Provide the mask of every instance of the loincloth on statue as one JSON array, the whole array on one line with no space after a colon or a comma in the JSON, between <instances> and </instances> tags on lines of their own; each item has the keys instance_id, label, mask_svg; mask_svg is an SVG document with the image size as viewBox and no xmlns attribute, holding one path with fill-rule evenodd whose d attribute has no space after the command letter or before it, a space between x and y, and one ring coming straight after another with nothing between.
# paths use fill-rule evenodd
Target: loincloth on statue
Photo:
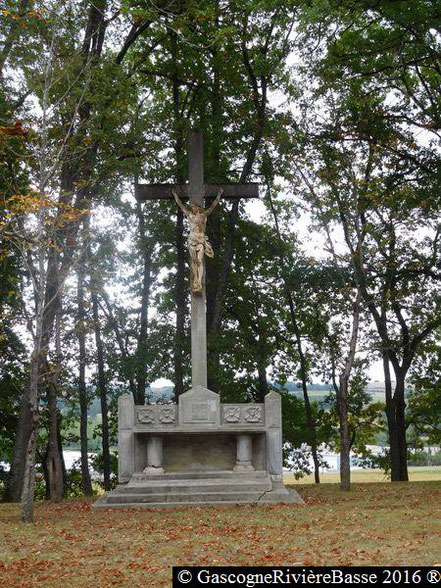
<instances>
[{"instance_id":1,"label":"loincloth on statue","mask_svg":"<svg viewBox=\"0 0 441 588\"><path fill-rule=\"evenodd\" d=\"M188 247L190 252L197 253L203 250L208 257L213 258L214 256L214 252L211 244L208 239L207 235L199 235L196 237L190 235L188 241Z\"/></svg>"}]
</instances>

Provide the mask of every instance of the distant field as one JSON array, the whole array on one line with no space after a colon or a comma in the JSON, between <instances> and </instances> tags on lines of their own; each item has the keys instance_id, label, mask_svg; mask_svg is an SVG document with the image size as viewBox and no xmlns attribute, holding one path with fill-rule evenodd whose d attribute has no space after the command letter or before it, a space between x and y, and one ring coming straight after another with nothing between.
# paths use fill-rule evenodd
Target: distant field
<instances>
[{"instance_id":1,"label":"distant field","mask_svg":"<svg viewBox=\"0 0 441 588\"><path fill-rule=\"evenodd\" d=\"M409 467L409 473L410 481L414 482L435 481L441 481L441 466L424 466L420 467ZM351 471L351 479L353 483L380 482L387 482L388 480L383 471L379 469L368 469L364 470L355 470ZM293 475L285 474L284 478L287 484L314 484L314 477L311 475L296 481ZM325 473L320 476L321 483L339 483L339 473Z\"/></svg>"},{"instance_id":2,"label":"distant field","mask_svg":"<svg viewBox=\"0 0 441 588\"><path fill-rule=\"evenodd\" d=\"M308 389L308 394L311 401L318 402L323 402L330 392L327 390L319 389L315 389L311 388L313 389ZM384 390L375 388L373 389L369 389L366 391L370 394L372 402L385 402L385 394ZM303 398L303 394L301 390L291 390L291 393L301 399Z\"/></svg>"}]
</instances>

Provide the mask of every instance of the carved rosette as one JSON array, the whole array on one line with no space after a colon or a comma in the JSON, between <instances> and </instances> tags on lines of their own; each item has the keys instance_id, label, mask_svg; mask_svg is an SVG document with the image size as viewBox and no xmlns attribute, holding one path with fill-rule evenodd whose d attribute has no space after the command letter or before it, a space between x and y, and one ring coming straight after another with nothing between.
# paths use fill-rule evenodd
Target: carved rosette
<instances>
[{"instance_id":1,"label":"carved rosette","mask_svg":"<svg viewBox=\"0 0 441 588\"><path fill-rule=\"evenodd\" d=\"M222 422L226 424L264 424L264 415L263 406L258 404L241 405L235 405L231 406L225 405L223 407L222 418Z\"/></svg>"},{"instance_id":2,"label":"carved rosette","mask_svg":"<svg viewBox=\"0 0 441 588\"><path fill-rule=\"evenodd\" d=\"M158 409L158 421L163 424L176 424L176 406L159 406Z\"/></svg>"},{"instance_id":3,"label":"carved rosette","mask_svg":"<svg viewBox=\"0 0 441 588\"><path fill-rule=\"evenodd\" d=\"M230 423L239 423L241 420L241 411L240 407L225 407L224 409L223 418L223 422Z\"/></svg>"},{"instance_id":4,"label":"carved rosette","mask_svg":"<svg viewBox=\"0 0 441 588\"><path fill-rule=\"evenodd\" d=\"M251 423L259 423L263 422L263 414L262 407L258 405L252 405L250 406L244 407L243 412L243 416L244 422Z\"/></svg>"},{"instance_id":5,"label":"carved rosette","mask_svg":"<svg viewBox=\"0 0 441 588\"><path fill-rule=\"evenodd\" d=\"M137 418L138 416L138 422L142 424L152 424L156 423L157 417L157 412L156 407L148 407L146 408L139 408Z\"/></svg>"},{"instance_id":6,"label":"carved rosette","mask_svg":"<svg viewBox=\"0 0 441 588\"><path fill-rule=\"evenodd\" d=\"M177 420L177 406L159 405L145 407L139 408L138 407L137 418L138 423L145 425L176 424Z\"/></svg>"}]
</instances>

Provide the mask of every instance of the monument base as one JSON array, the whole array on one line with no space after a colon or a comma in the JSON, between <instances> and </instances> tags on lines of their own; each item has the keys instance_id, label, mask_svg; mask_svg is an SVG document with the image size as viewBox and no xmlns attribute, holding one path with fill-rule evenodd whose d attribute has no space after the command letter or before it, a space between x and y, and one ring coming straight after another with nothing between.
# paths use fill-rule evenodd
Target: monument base
<instances>
[{"instance_id":1,"label":"monument base","mask_svg":"<svg viewBox=\"0 0 441 588\"><path fill-rule=\"evenodd\" d=\"M261 404L221 404L219 395L199 385L180 396L178 405L136 405L129 393L119 397L119 486L95 502L95 508L180 506L185 505L217 505L287 503L302 503L297 492L286 489L283 484L281 398L276 392L269 392Z\"/></svg>"},{"instance_id":2,"label":"monument base","mask_svg":"<svg viewBox=\"0 0 441 588\"><path fill-rule=\"evenodd\" d=\"M273 481L266 471L241 472L228 470L224 471L204 471L186 470L188 471L170 472L162 474L142 472L133 474L130 481L126 484L121 484L114 490L99 498L94 504L93 508L125 508L136 507L147 508L212 505L263 504L282 503L287 504L304 502L296 491L286 489L281 481Z\"/></svg>"}]
</instances>

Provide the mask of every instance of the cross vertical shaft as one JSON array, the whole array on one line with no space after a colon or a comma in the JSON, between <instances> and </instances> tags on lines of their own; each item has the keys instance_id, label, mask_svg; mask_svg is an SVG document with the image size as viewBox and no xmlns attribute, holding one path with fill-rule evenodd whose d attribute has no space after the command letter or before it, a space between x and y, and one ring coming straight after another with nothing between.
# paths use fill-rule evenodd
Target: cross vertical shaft
<instances>
[{"instance_id":1,"label":"cross vertical shaft","mask_svg":"<svg viewBox=\"0 0 441 588\"><path fill-rule=\"evenodd\" d=\"M162 199L173 199L173 191L177 191L182 199L190 198L190 204L197 204L204 209L204 197L213 198L222 191L224 199L259 198L257 183L239 184L222 184L216 185L204 184L203 153L203 134L199 131L191 131L189 135L189 145L188 170L189 180L188 184L135 184L135 194L138 201ZM192 366L192 387L199 385L207 388L207 349L206 316L205 257L202 261L203 266L202 291L198 288L198 296L191 291L191 344Z\"/></svg>"},{"instance_id":2,"label":"cross vertical shaft","mask_svg":"<svg viewBox=\"0 0 441 588\"><path fill-rule=\"evenodd\" d=\"M191 349L192 371L192 387L199 385L207 387L207 346L206 323L206 297L205 274L205 259L204 262L204 273L202 283L203 286L202 295L197 296L191 291ZM189 137L189 156L188 160L189 180L189 184L188 188L190 199L190 204L197 204L202 207L204 207L203 134L199 131L191 131Z\"/></svg>"}]
</instances>

